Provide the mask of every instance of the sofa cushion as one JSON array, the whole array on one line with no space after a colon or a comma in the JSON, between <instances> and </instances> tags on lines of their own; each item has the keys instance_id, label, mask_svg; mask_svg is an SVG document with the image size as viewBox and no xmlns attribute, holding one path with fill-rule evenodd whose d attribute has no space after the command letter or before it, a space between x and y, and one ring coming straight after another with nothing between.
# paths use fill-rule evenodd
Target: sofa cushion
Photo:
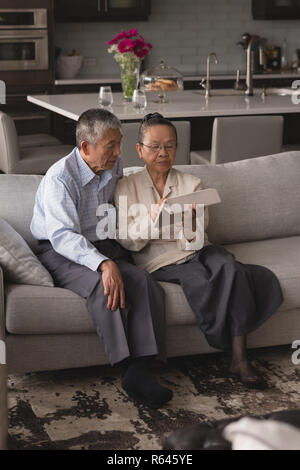
<instances>
[{"instance_id":1,"label":"sofa cushion","mask_svg":"<svg viewBox=\"0 0 300 470\"><path fill-rule=\"evenodd\" d=\"M5 291L6 297L6 328L9 333L16 334L48 334L79 333L88 333L95 332L92 320L86 308L86 301L82 298L68 289L58 288L57 287L51 288L39 286L31 286L12 284L8 284ZM174 325L195 324L195 318L183 294L180 286L168 283L161 283L167 294L166 298L167 304L167 325Z\"/></svg>"},{"instance_id":2,"label":"sofa cushion","mask_svg":"<svg viewBox=\"0 0 300 470\"><path fill-rule=\"evenodd\" d=\"M56 287L52 288L36 286L26 286L11 284L6 286L6 327L9 333L18 334L39 334L90 333L95 331L92 321L86 308L85 300L69 290ZM300 252L299 248L300 237L292 237L290 238L230 245L225 248L235 254L238 260L245 263L263 265L272 270L278 276L283 291L284 301L279 310L287 310L300 308ZM166 313L168 326L192 325L196 324L195 317L186 299L180 286L175 284L160 282L166 293Z\"/></svg>"},{"instance_id":3,"label":"sofa cushion","mask_svg":"<svg viewBox=\"0 0 300 470\"><path fill-rule=\"evenodd\" d=\"M85 300L70 290L56 287L31 286L12 284L8 284L5 289L6 301L6 328L9 333L18 334L48 334L71 333L89 333L95 331L92 321L88 313Z\"/></svg>"},{"instance_id":4,"label":"sofa cushion","mask_svg":"<svg viewBox=\"0 0 300 470\"><path fill-rule=\"evenodd\" d=\"M42 176L36 175L0 175L0 216L4 218L24 239L33 250L37 244L30 231L30 225L32 217L36 191L42 179Z\"/></svg>"},{"instance_id":5,"label":"sofa cushion","mask_svg":"<svg viewBox=\"0 0 300 470\"><path fill-rule=\"evenodd\" d=\"M208 235L210 241L223 244L300 235L300 186L299 182L300 174L300 152L294 151L223 164L217 165L183 165L176 168L184 172L193 174L202 179L204 186L217 188L221 198L222 203L209 208L210 220Z\"/></svg>"},{"instance_id":6,"label":"sofa cushion","mask_svg":"<svg viewBox=\"0 0 300 470\"><path fill-rule=\"evenodd\" d=\"M40 285L53 287L54 283L49 273L39 261L23 238L3 219L0 216L0 264L4 272L5 280L22 284Z\"/></svg>"}]
</instances>

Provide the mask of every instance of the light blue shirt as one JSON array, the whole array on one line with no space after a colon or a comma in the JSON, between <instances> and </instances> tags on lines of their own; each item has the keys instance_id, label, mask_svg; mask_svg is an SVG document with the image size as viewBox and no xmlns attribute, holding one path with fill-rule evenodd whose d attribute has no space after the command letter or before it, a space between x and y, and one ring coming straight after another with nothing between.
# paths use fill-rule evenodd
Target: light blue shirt
<instances>
[{"instance_id":1,"label":"light blue shirt","mask_svg":"<svg viewBox=\"0 0 300 470\"><path fill-rule=\"evenodd\" d=\"M113 170L103 170L100 175L96 175L81 157L79 150L75 147L71 153L51 166L42 180L38 188L35 200L35 204L30 228L34 237L39 240L45 239L50 241L54 250L63 256L79 264L84 265L95 271L101 263L108 258L99 253L97 249L89 242L98 240L96 233L96 227L101 218L95 214L98 206L103 203L113 203L115 188L119 178L123 176L122 163L119 156Z\"/></svg>"}]
</instances>

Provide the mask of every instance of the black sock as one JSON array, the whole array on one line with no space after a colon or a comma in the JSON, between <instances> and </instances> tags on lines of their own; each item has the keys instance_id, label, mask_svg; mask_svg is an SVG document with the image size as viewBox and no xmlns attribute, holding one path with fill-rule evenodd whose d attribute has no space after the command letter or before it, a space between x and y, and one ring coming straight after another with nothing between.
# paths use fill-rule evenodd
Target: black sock
<instances>
[{"instance_id":1,"label":"black sock","mask_svg":"<svg viewBox=\"0 0 300 470\"><path fill-rule=\"evenodd\" d=\"M133 367L149 369L151 366L152 361L154 357L155 356L139 356L141 357L134 358L128 357L125 359L119 362L118 364L121 368L121 376L123 377L126 373L129 368Z\"/></svg>"},{"instance_id":2,"label":"black sock","mask_svg":"<svg viewBox=\"0 0 300 470\"><path fill-rule=\"evenodd\" d=\"M153 406L156 407L161 406L172 398L173 392L167 388L160 385L149 369L149 364L152 358L147 356L148 357L142 357L131 360L127 369L122 378L122 386L129 396L143 402L149 406Z\"/></svg>"}]
</instances>

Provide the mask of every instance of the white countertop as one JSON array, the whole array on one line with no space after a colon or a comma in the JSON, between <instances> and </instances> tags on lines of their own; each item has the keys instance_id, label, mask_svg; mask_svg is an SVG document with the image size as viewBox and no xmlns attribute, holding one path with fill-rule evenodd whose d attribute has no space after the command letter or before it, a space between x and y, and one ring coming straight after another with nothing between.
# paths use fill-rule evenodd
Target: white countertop
<instances>
[{"instance_id":1,"label":"white countertop","mask_svg":"<svg viewBox=\"0 0 300 470\"><path fill-rule=\"evenodd\" d=\"M54 83L56 85L79 85L90 84L117 83L121 83L120 76L93 76L79 77L81 76L70 79L56 79ZM300 78L300 72L280 72L276 73L254 74L253 79L269 79L288 78L295 79ZM224 73L226 72L218 74L212 74L211 77L212 80L233 80L236 78L236 74L232 73ZM199 81L206 76L206 72L202 72L204 73L198 75L192 76L184 76L184 81ZM245 80L245 73L241 72L240 78Z\"/></svg>"},{"instance_id":2,"label":"white countertop","mask_svg":"<svg viewBox=\"0 0 300 470\"><path fill-rule=\"evenodd\" d=\"M121 93L113 93L114 100L112 111L122 120L138 120L145 114L151 112L159 112L168 118L175 118L236 115L267 114L296 113L300 112L300 105L293 104L291 96L281 96L273 95L267 96L263 99L259 93L251 97L247 97L239 92L235 92L232 90L212 90L216 95L212 97L206 102L202 92L194 90L190 91L168 93L169 103L163 104L153 103L152 101L157 95L153 93L148 93L148 104L146 109L143 114L137 114L134 110L131 103L123 103L123 98ZM27 96L28 101L42 107L74 120L78 120L81 113L90 108L98 107L98 93L86 94L74 94L44 95ZM300 88L297 96L300 102Z\"/></svg>"}]
</instances>

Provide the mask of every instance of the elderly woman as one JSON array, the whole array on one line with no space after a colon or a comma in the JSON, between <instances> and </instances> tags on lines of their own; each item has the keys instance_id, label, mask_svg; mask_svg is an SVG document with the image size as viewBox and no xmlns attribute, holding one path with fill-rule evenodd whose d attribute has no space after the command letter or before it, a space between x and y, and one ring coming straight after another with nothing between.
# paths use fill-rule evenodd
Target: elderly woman
<instances>
[{"instance_id":1,"label":"elderly woman","mask_svg":"<svg viewBox=\"0 0 300 470\"><path fill-rule=\"evenodd\" d=\"M174 224L170 231L170 238L161 237L152 240L148 222L156 219L160 206L165 199L201 190L203 185L200 179L172 168L175 160L177 143L176 129L173 124L158 113L146 115L141 124L136 148L140 159L144 160L145 166L141 171L119 180L115 194L115 204L119 211L119 220L123 226L125 221L128 226L127 238L121 236L122 226L118 230L118 241L126 248L132 251L135 262L138 266L149 271L156 280L180 284L187 299L195 315L199 326L211 346L218 349L231 349L232 356L230 368L230 372L248 386L257 387L265 386L264 378L254 368L247 357L246 342L246 335L256 329L276 311L282 302L282 294L278 280L270 270L262 266L243 264L237 261L234 256L222 246L210 243L206 233L208 225L208 211L206 206L204 213L204 238L200 236L196 237L197 231L201 230L195 204L191 211L193 223L193 230L187 228L185 218L180 239L175 237ZM127 196L128 214L121 203L120 196Z\"/></svg>"}]
</instances>

